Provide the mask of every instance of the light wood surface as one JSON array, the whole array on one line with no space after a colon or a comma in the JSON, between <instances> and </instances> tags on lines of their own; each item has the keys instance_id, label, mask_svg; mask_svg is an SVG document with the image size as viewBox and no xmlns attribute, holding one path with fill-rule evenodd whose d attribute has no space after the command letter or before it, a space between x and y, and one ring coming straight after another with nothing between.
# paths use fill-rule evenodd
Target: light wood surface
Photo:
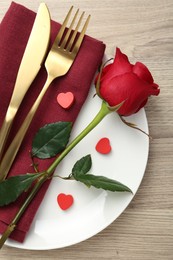
<instances>
[{"instance_id":1,"label":"light wood surface","mask_svg":"<svg viewBox=\"0 0 173 260\"><path fill-rule=\"evenodd\" d=\"M161 92L159 97L152 97L149 101L146 107L146 111L151 135L153 139L150 143L150 150L148 163L145 175L141 185L136 195L131 203L121 216L108 227L97 235L85 241L73 246L64 249L45 251L33 251L10 248L5 246L0 252L0 260L41 259L81 259L79 260L88 259L144 260L173 260L173 144L173 32L173 0L108 0L104 1L96 0L70 0L47 0L46 2L50 10L52 18L56 20L62 21L69 7L73 5L91 14L92 18L88 30L88 34L104 41L107 44L106 53L110 58L114 55L115 47L118 46L127 54L132 62L139 60L147 65L150 69L156 81L160 86ZM38 4L43 1L35 0L19 0L18 2L37 12ZM10 0L0 0L0 21L10 4Z\"/></svg>"}]
</instances>

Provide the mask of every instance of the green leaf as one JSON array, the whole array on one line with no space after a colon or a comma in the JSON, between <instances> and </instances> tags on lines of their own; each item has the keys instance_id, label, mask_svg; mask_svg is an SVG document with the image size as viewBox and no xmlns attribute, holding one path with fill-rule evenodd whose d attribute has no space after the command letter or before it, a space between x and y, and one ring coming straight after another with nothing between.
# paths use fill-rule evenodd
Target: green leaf
<instances>
[{"instance_id":1,"label":"green leaf","mask_svg":"<svg viewBox=\"0 0 173 260\"><path fill-rule=\"evenodd\" d=\"M103 176L97 176L90 174L76 174L72 176L76 179L76 180L81 182L85 184L86 186L91 187L89 186L94 186L94 187L99 189L100 188L105 190L123 192L133 192L128 187L117 181Z\"/></svg>"},{"instance_id":2,"label":"green leaf","mask_svg":"<svg viewBox=\"0 0 173 260\"><path fill-rule=\"evenodd\" d=\"M40 129L35 136L32 145L32 156L37 157L41 159L44 159L53 157L64 150L69 140L72 127L72 123L70 122L55 122L57 123L48 124L41 128Z\"/></svg>"},{"instance_id":3,"label":"green leaf","mask_svg":"<svg viewBox=\"0 0 173 260\"><path fill-rule=\"evenodd\" d=\"M75 163L75 164L72 170L72 175L79 174L77 175L82 174L86 174L90 169L92 164L91 157L92 156L88 155L84 157L83 157Z\"/></svg>"},{"instance_id":4,"label":"green leaf","mask_svg":"<svg viewBox=\"0 0 173 260\"><path fill-rule=\"evenodd\" d=\"M86 155L88 156L83 157L78 161L77 161L72 170L72 175L74 179L83 183L87 186L89 187L92 186L99 189L100 188L105 190L114 191L125 192L130 192L132 193L131 189L119 182L115 180L102 176L97 176L90 174L86 174L90 169L92 164L90 155Z\"/></svg>"},{"instance_id":5,"label":"green leaf","mask_svg":"<svg viewBox=\"0 0 173 260\"><path fill-rule=\"evenodd\" d=\"M4 206L9 204L15 201L21 194L21 193L29 188L35 179L36 180L40 175L40 173L36 174L29 174L14 176L9 178L5 180L0 183L0 206Z\"/></svg>"}]
</instances>

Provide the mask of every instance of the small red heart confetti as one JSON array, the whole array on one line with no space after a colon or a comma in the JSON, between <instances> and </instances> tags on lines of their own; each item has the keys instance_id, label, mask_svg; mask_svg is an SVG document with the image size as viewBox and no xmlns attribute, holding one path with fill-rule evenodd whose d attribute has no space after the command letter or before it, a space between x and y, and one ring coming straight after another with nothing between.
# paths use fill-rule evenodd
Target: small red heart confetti
<instances>
[{"instance_id":1,"label":"small red heart confetti","mask_svg":"<svg viewBox=\"0 0 173 260\"><path fill-rule=\"evenodd\" d=\"M110 144L110 140L109 139L105 137L105 138L100 139L96 145L96 147L95 147L97 151L98 152L102 154L106 154L110 153L111 149L112 149Z\"/></svg>"},{"instance_id":2,"label":"small red heart confetti","mask_svg":"<svg viewBox=\"0 0 173 260\"><path fill-rule=\"evenodd\" d=\"M69 109L72 105L74 102L74 94L71 92L67 92L65 93L59 93L57 97L57 101L59 105L65 109Z\"/></svg>"},{"instance_id":3,"label":"small red heart confetti","mask_svg":"<svg viewBox=\"0 0 173 260\"><path fill-rule=\"evenodd\" d=\"M72 195L67 195L63 193L60 193L57 197L57 201L59 206L62 210L66 210L72 206L74 200Z\"/></svg>"}]
</instances>

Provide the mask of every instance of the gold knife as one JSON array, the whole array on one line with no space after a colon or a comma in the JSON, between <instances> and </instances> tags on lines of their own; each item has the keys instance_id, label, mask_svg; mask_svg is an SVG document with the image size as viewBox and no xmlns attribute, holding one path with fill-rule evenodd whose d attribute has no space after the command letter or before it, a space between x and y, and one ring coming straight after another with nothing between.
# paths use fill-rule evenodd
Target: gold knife
<instances>
[{"instance_id":1,"label":"gold knife","mask_svg":"<svg viewBox=\"0 0 173 260\"><path fill-rule=\"evenodd\" d=\"M10 130L13 121L19 107L26 93L34 79L38 73L44 60L48 48L50 36L50 13L45 3L41 3L38 10L34 23L28 42L26 46L25 50L18 72L13 92L3 124L0 130L0 160L2 157L5 146Z\"/></svg>"}]
</instances>

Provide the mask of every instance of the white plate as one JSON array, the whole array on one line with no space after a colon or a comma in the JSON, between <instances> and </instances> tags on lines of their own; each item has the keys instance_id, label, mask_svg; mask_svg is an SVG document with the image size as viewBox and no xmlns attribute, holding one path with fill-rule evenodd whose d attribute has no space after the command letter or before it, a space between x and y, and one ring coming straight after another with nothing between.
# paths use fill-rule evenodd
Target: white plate
<instances>
[{"instance_id":1,"label":"white plate","mask_svg":"<svg viewBox=\"0 0 173 260\"><path fill-rule=\"evenodd\" d=\"M95 235L104 229L114 221L123 212L130 202L138 189L144 174L147 162L149 147L149 141L147 136L138 131L128 127L122 123L116 113L112 113L105 118L74 150L63 160L56 171L63 176L67 176L70 172L75 162L83 156L91 153L93 163L92 170L92 174L104 175L117 180L128 186L133 191L133 195L129 193L108 192L92 188L88 188L80 182L72 181L65 181L58 178L54 178L44 199L35 217L30 230L25 240L22 244L13 241L9 239L5 244L9 246L26 249L39 250L55 249L69 246L78 243ZM73 129L72 138L78 134L91 120L100 109L101 101L98 97L92 98L95 91L93 87L86 101ZM57 195L60 193L71 194L74 198L74 204L66 211L62 211L57 204ZM125 119L136 124L145 131L148 132L148 126L144 108L136 114ZM111 153L107 155L102 155L95 151L95 146L98 140L103 137L108 137L111 143L112 149Z\"/></svg>"}]
</instances>

